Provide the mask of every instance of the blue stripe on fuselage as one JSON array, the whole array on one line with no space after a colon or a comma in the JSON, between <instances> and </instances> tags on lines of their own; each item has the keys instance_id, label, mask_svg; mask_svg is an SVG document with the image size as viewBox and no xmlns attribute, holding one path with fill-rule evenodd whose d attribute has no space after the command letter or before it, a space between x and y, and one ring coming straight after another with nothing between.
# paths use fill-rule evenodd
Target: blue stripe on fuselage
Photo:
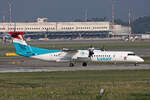
<instances>
[{"instance_id":1,"label":"blue stripe on fuselage","mask_svg":"<svg viewBox=\"0 0 150 100\"><path fill-rule=\"evenodd\" d=\"M27 45L28 46L17 43L14 43L14 45L16 49L16 53L19 55L28 57L40 55L44 54L53 53L57 53L62 51L60 50L51 50L40 48L34 47Z\"/></svg>"}]
</instances>

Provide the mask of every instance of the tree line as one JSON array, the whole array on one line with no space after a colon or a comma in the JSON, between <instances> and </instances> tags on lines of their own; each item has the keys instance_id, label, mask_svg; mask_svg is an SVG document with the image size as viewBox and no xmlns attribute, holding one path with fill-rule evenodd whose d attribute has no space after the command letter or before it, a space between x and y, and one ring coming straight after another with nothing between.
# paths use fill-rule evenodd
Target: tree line
<instances>
[{"instance_id":1,"label":"tree line","mask_svg":"<svg viewBox=\"0 0 150 100\"><path fill-rule=\"evenodd\" d=\"M132 32L132 33L137 34L144 34L149 33L150 35L150 16L142 16L144 17L140 17L136 19L131 22ZM93 18L87 19L88 22L95 21L108 21L109 19L105 17L101 18ZM115 24L123 25L124 26L128 26L128 22L126 22L120 19L115 19ZM80 21L84 22L86 20L77 19L77 20L74 21Z\"/></svg>"},{"instance_id":2,"label":"tree line","mask_svg":"<svg viewBox=\"0 0 150 100\"><path fill-rule=\"evenodd\" d=\"M145 17L140 17L131 22L132 32L132 33L137 34L143 34L150 33L150 16L143 16ZM128 26L128 22L125 22L120 19L116 19L115 22L116 24L125 25L123 26Z\"/></svg>"}]
</instances>

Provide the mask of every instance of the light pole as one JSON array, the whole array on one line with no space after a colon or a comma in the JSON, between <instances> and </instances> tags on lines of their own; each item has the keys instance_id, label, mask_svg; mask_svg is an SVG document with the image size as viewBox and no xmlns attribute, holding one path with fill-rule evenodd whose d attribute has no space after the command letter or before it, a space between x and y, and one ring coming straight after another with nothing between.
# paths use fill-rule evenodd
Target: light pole
<instances>
[{"instance_id":1,"label":"light pole","mask_svg":"<svg viewBox=\"0 0 150 100\"><path fill-rule=\"evenodd\" d=\"M9 21L11 24L12 20L12 4L11 0L8 0L9 12Z\"/></svg>"}]
</instances>

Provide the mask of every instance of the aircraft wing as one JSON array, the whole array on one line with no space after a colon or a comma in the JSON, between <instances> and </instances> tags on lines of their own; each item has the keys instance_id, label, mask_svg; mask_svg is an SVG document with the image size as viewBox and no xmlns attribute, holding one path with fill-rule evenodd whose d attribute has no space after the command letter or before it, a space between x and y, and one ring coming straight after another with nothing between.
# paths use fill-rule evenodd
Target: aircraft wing
<instances>
[{"instance_id":1,"label":"aircraft wing","mask_svg":"<svg viewBox=\"0 0 150 100\"><path fill-rule=\"evenodd\" d=\"M62 50L62 51L70 54L74 53L77 53L79 51L77 50Z\"/></svg>"},{"instance_id":2,"label":"aircraft wing","mask_svg":"<svg viewBox=\"0 0 150 100\"><path fill-rule=\"evenodd\" d=\"M89 51L87 50L62 50L65 54L66 55L56 61L59 62L65 62L78 61L90 61L91 59L89 56Z\"/></svg>"},{"instance_id":3,"label":"aircraft wing","mask_svg":"<svg viewBox=\"0 0 150 100\"><path fill-rule=\"evenodd\" d=\"M61 50L65 53L67 54L61 58L56 61L58 62L68 62L73 61L73 57L77 52L78 54L78 50Z\"/></svg>"}]
</instances>

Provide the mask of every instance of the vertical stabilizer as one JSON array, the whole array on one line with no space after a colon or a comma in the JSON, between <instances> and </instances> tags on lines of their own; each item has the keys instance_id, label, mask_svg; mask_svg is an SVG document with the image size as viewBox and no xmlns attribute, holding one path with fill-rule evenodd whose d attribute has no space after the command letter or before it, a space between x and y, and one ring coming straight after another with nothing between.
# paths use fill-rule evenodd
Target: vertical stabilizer
<instances>
[{"instance_id":1,"label":"vertical stabilizer","mask_svg":"<svg viewBox=\"0 0 150 100\"><path fill-rule=\"evenodd\" d=\"M23 36L24 34L24 32L9 32L9 33L13 39L13 43L16 49L16 53L19 55L24 56L30 56L34 55L34 54L31 49L29 45L28 46Z\"/></svg>"}]
</instances>

